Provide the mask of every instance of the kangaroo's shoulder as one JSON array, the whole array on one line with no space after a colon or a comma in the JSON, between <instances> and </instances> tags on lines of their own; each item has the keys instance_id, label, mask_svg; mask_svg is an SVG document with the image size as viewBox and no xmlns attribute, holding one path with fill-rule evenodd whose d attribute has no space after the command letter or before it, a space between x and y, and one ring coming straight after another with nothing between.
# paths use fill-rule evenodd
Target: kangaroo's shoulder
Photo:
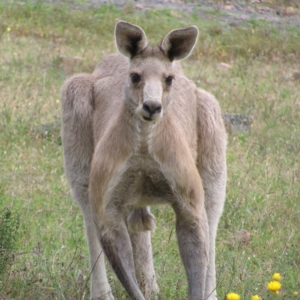
<instances>
[{"instance_id":1,"label":"kangaroo's shoulder","mask_svg":"<svg viewBox=\"0 0 300 300\"><path fill-rule=\"evenodd\" d=\"M102 59L97 65L92 75L98 80L109 77L117 78L121 76L124 76L125 72L127 71L129 67L127 58L119 54L110 54Z\"/></svg>"}]
</instances>

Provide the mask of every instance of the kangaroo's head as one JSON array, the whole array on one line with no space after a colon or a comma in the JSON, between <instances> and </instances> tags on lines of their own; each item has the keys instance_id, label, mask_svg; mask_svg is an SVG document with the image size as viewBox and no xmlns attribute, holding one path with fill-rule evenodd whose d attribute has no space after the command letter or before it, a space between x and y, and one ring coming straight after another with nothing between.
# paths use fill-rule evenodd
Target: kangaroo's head
<instances>
[{"instance_id":1,"label":"kangaroo's head","mask_svg":"<svg viewBox=\"0 0 300 300\"><path fill-rule=\"evenodd\" d=\"M173 82L176 78L173 68L173 61L186 58L192 50L197 40L198 30L195 26L174 30L167 34L166 36L157 47L152 47L148 45L147 39L144 31L139 27L123 21L117 23L115 31L116 44L120 53L129 58L129 70L125 88L126 100L130 105L134 107L135 112L143 121L154 121L160 118L163 114L164 110L171 101L172 87Z\"/></svg>"}]
</instances>

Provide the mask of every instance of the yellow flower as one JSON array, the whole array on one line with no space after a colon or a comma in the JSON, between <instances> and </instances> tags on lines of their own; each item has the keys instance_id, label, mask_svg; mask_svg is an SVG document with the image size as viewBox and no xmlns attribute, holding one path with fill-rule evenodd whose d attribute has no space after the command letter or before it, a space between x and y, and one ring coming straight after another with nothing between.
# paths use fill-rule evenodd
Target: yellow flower
<instances>
[{"instance_id":1,"label":"yellow flower","mask_svg":"<svg viewBox=\"0 0 300 300\"><path fill-rule=\"evenodd\" d=\"M278 281L272 281L268 283L268 289L273 292L277 292L281 287L281 283Z\"/></svg>"},{"instance_id":2,"label":"yellow flower","mask_svg":"<svg viewBox=\"0 0 300 300\"><path fill-rule=\"evenodd\" d=\"M261 297L259 295L255 295L251 297L251 300L261 300Z\"/></svg>"},{"instance_id":3,"label":"yellow flower","mask_svg":"<svg viewBox=\"0 0 300 300\"><path fill-rule=\"evenodd\" d=\"M10 32L11 30L11 28L9 27L7 27L7 32Z\"/></svg>"},{"instance_id":4,"label":"yellow flower","mask_svg":"<svg viewBox=\"0 0 300 300\"><path fill-rule=\"evenodd\" d=\"M228 293L226 296L226 300L240 300L240 296L238 294L234 293Z\"/></svg>"},{"instance_id":5,"label":"yellow flower","mask_svg":"<svg viewBox=\"0 0 300 300\"><path fill-rule=\"evenodd\" d=\"M280 281L281 280L281 276L280 273L274 273L272 277L272 279L276 281Z\"/></svg>"},{"instance_id":6,"label":"yellow flower","mask_svg":"<svg viewBox=\"0 0 300 300\"><path fill-rule=\"evenodd\" d=\"M296 292L295 290L293 293L294 296L297 296L298 294L297 290Z\"/></svg>"}]
</instances>

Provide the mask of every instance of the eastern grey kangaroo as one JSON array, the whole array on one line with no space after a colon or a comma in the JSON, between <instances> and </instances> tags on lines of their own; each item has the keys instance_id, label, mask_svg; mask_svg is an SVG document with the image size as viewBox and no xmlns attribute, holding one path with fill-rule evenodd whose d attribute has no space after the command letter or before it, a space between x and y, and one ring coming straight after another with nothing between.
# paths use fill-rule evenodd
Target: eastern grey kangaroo
<instances>
[{"instance_id":1,"label":"eastern grey kangaroo","mask_svg":"<svg viewBox=\"0 0 300 300\"><path fill-rule=\"evenodd\" d=\"M185 76L178 61L187 57L191 52L197 40L199 30L194 26L174 30L168 33L156 47L149 46L144 31L139 27L120 20L115 27L115 41L120 54L109 55L100 62L93 73L76 75L66 81L62 89L62 132L66 174L75 199L81 208L85 224L91 268L91 299L114 300L107 278L104 262L104 253L118 278L132 299L139 300L149 299L158 292L152 257L151 231L155 226L155 219L150 210L151 205L170 204L176 215L176 231L181 258L187 275L189 300L216 299L215 246L217 227L224 205L226 181L226 135L218 101L210 94L196 87L194 83Z\"/></svg>"}]
</instances>

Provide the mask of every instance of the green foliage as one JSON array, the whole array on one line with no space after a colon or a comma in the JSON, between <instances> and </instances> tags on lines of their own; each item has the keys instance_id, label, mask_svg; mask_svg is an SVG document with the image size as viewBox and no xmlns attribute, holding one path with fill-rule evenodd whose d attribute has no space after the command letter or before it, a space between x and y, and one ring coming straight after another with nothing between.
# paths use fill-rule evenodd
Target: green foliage
<instances>
[{"instance_id":1,"label":"green foliage","mask_svg":"<svg viewBox=\"0 0 300 300\"><path fill-rule=\"evenodd\" d=\"M3 209L0 213L0 274L4 273L8 265L12 264L12 254L17 239L17 235L19 226L19 214L8 209Z\"/></svg>"}]
</instances>

